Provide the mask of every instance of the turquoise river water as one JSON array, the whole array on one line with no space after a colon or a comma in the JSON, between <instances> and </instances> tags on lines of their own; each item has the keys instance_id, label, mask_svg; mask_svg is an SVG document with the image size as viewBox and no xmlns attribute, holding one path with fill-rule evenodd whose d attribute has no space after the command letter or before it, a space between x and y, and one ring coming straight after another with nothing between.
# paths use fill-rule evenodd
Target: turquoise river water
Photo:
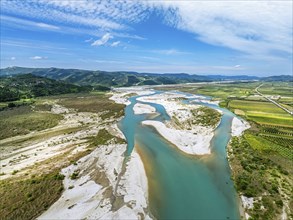
<instances>
[{"instance_id":1,"label":"turquoise river water","mask_svg":"<svg viewBox=\"0 0 293 220\"><path fill-rule=\"evenodd\" d=\"M135 99L141 96L135 96L130 98L131 104L126 107L125 112L125 116L121 121L119 125L127 140L128 144L126 154L129 155L135 146L139 151L144 163L149 183L149 205L152 215L158 219L240 219L237 195L230 177L231 175L226 156L226 148L227 144L230 139L231 125L234 114L227 110L221 108L216 105L196 102L191 98L185 101L186 104L199 104L223 111L223 115L220 123L210 144L211 151L210 155L199 156L189 155L181 152L175 147L159 135L156 130L148 126L142 126L141 121L149 119L149 115L145 114L141 115L135 115L133 111L134 104L140 102ZM151 120L165 121L170 119L163 106L158 104L147 103L156 108L159 115ZM161 93L159 90L155 93Z\"/></svg>"}]
</instances>

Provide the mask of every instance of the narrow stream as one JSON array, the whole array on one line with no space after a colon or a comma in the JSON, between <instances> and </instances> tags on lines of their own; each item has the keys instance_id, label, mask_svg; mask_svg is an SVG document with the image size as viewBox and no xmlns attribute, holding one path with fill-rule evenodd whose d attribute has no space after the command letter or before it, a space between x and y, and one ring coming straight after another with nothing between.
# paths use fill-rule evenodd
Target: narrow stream
<instances>
[{"instance_id":1,"label":"narrow stream","mask_svg":"<svg viewBox=\"0 0 293 220\"><path fill-rule=\"evenodd\" d=\"M127 139L128 145L126 156L130 155L134 145L140 154L144 163L149 183L149 204L152 214L159 219L240 219L238 207L237 195L230 177L230 171L226 156L226 147L230 137L232 119L234 114L213 104L201 103L196 103L216 109L220 109L224 112L221 122L215 131L215 135L210 144L212 154L201 156L188 155L181 152L157 133L155 129L147 126L142 126L141 122L149 117L147 114L141 115L135 115L133 111L133 106L139 101L135 100L140 96L130 97L131 104L126 107L125 112L125 116L120 123L120 127ZM151 103L146 103L153 106L160 115L151 120L157 120L162 121L170 119L163 106ZM195 103L191 98L184 103L189 104ZM158 91L155 93L162 93Z\"/></svg>"}]
</instances>

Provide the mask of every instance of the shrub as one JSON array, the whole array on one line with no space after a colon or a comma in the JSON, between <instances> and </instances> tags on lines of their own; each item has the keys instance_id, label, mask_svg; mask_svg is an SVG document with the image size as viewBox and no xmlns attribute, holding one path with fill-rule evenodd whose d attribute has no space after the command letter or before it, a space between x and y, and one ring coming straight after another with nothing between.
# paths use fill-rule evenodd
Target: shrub
<instances>
[{"instance_id":1,"label":"shrub","mask_svg":"<svg viewBox=\"0 0 293 220\"><path fill-rule=\"evenodd\" d=\"M74 171L70 176L71 179L73 180L78 178L79 172L80 171Z\"/></svg>"}]
</instances>

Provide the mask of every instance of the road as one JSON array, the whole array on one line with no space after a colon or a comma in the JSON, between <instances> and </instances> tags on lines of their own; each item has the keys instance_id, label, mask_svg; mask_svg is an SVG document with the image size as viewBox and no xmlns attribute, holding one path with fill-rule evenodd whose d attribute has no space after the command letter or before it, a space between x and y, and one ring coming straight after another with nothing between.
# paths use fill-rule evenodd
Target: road
<instances>
[{"instance_id":1,"label":"road","mask_svg":"<svg viewBox=\"0 0 293 220\"><path fill-rule=\"evenodd\" d=\"M262 84L260 85L259 86L255 88L255 90L258 94L274 104L288 113L293 116L293 112L284 107L275 101L264 95L257 90L262 86L264 85Z\"/></svg>"}]
</instances>

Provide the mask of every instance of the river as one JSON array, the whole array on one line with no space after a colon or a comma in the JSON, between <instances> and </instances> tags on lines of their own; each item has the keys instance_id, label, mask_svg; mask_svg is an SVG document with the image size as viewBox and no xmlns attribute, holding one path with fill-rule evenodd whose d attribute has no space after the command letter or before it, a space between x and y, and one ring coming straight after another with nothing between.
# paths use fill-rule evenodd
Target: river
<instances>
[{"instance_id":1,"label":"river","mask_svg":"<svg viewBox=\"0 0 293 220\"><path fill-rule=\"evenodd\" d=\"M131 104L126 107L125 116L121 121L119 126L127 139L128 145L126 155L128 157L135 146L143 161L148 180L149 190L149 204L150 210L153 216L158 219L240 219L237 196L233 183L230 178L231 174L226 155L226 147L230 137L231 125L234 114L227 110L213 104L209 104L202 102L196 102L191 98L184 101L187 104L199 104L223 111L223 115L220 123L210 144L211 154L202 156L188 155L180 151L174 146L168 142L157 133L155 129L147 126L142 126L141 121L149 119L150 115L146 114L140 115L135 115L133 111L133 107L138 101L135 99L141 96L136 96L129 98ZM151 103L147 103L154 107L159 115L151 120L165 121L170 119L163 106L158 104ZM161 93L159 90L155 93ZM202 98L208 99L207 96Z\"/></svg>"}]
</instances>

